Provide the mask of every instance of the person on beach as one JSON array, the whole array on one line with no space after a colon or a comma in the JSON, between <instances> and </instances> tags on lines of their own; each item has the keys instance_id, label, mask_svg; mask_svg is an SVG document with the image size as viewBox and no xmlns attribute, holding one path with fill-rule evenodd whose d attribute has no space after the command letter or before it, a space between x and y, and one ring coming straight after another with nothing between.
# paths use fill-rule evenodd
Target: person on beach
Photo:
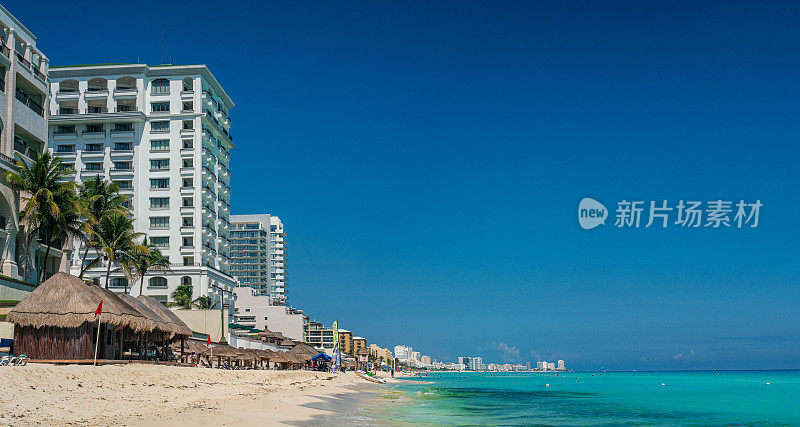
<instances>
[{"instance_id":1,"label":"person on beach","mask_svg":"<svg viewBox=\"0 0 800 427\"><path fill-rule=\"evenodd\" d=\"M393 367L391 370L391 377L394 378L395 371Z\"/></svg>"}]
</instances>

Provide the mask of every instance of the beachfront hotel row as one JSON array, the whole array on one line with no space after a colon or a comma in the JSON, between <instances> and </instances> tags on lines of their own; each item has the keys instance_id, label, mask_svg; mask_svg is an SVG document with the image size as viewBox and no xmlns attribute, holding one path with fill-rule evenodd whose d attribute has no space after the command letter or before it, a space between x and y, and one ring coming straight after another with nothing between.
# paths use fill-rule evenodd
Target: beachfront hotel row
<instances>
[{"instance_id":1,"label":"beachfront hotel row","mask_svg":"<svg viewBox=\"0 0 800 427\"><path fill-rule=\"evenodd\" d=\"M80 185L96 179L116 183L132 216L135 231L144 234L169 260L169 270L148 273L143 283L132 283L120 268L112 268L108 288L111 292L168 303L179 286L192 285L192 299L210 297L211 309L174 310L198 337L232 343L238 338L287 345L301 342L331 354L337 340L342 340L343 350L355 360L359 351L368 347L365 339L320 323L289 304L287 236L282 219L270 214L234 215L231 211L231 154L236 152L230 114L236 105L206 65L152 65L142 64L52 65L43 50L37 46L36 37L0 4L0 170L13 171L17 158L29 163L36 152L49 152L60 159L69 179ZM0 181L0 311L0 337L11 337L13 328L3 319L14 305L59 271L76 276L85 269L83 279L104 286L108 263L93 248L87 251L79 239L46 242L40 238L27 244L19 214L25 197L12 190L4 179ZM86 269L99 256L99 262Z\"/></svg>"}]
</instances>

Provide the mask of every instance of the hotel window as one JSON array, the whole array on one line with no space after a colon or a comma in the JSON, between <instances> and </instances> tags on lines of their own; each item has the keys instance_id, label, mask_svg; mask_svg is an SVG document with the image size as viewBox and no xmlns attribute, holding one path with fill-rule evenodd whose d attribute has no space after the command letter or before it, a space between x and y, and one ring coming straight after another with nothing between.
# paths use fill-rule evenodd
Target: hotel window
<instances>
[{"instance_id":1,"label":"hotel window","mask_svg":"<svg viewBox=\"0 0 800 427\"><path fill-rule=\"evenodd\" d=\"M110 287L127 287L128 285L128 279L126 278L112 278L110 282Z\"/></svg>"},{"instance_id":2,"label":"hotel window","mask_svg":"<svg viewBox=\"0 0 800 427\"><path fill-rule=\"evenodd\" d=\"M115 123L112 131L115 132L132 132L133 130L133 124L131 123Z\"/></svg>"},{"instance_id":3,"label":"hotel window","mask_svg":"<svg viewBox=\"0 0 800 427\"><path fill-rule=\"evenodd\" d=\"M86 163L86 170L91 171L102 171L103 169L103 164L101 163Z\"/></svg>"},{"instance_id":4,"label":"hotel window","mask_svg":"<svg viewBox=\"0 0 800 427\"><path fill-rule=\"evenodd\" d=\"M150 179L150 188L153 189L168 189L169 187L169 179L167 178L154 178Z\"/></svg>"},{"instance_id":5,"label":"hotel window","mask_svg":"<svg viewBox=\"0 0 800 427\"><path fill-rule=\"evenodd\" d=\"M182 110L185 111L193 111L193 102L191 101L184 101L182 104Z\"/></svg>"},{"instance_id":6,"label":"hotel window","mask_svg":"<svg viewBox=\"0 0 800 427\"><path fill-rule=\"evenodd\" d=\"M148 284L149 287L167 287L167 279L163 277L154 277L149 279Z\"/></svg>"},{"instance_id":7,"label":"hotel window","mask_svg":"<svg viewBox=\"0 0 800 427\"><path fill-rule=\"evenodd\" d=\"M151 170L168 170L169 168L169 159L156 159L150 161L151 165Z\"/></svg>"},{"instance_id":8,"label":"hotel window","mask_svg":"<svg viewBox=\"0 0 800 427\"><path fill-rule=\"evenodd\" d=\"M185 227L192 227L193 225L193 218L191 217L183 217L182 220L182 225Z\"/></svg>"},{"instance_id":9,"label":"hotel window","mask_svg":"<svg viewBox=\"0 0 800 427\"><path fill-rule=\"evenodd\" d=\"M150 217L150 228L168 228L169 226L169 217Z\"/></svg>"},{"instance_id":10,"label":"hotel window","mask_svg":"<svg viewBox=\"0 0 800 427\"><path fill-rule=\"evenodd\" d=\"M183 159L182 167L185 168L192 168L193 166L193 159Z\"/></svg>"},{"instance_id":11,"label":"hotel window","mask_svg":"<svg viewBox=\"0 0 800 427\"><path fill-rule=\"evenodd\" d=\"M74 125L58 125L54 131L54 134L74 134L76 133Z\"/></svg>"},{"instance_id":12,"label":"hotel window","mask_svg":"<svg viewBox=\"0 0 800 427\"><path fill-rule=\"evenodd\" d=\"M194 246L193 243L193 237L189 236L182 238L182 246L186 247L190 247Z\"/></svg>"},{"instance_id":13,"label":"hotel window","mask_svg":"<svg viewBox=\"0 0 800 427\"><path fill-rule=\"evenodd\" d=\"M193 188L193 179L191 178L183 178L182 183L182 188Z\"/></svg>"},{"instance_id":14,"label":"hotel window","mask_svg":"<svg viewBox=\"0 0 800 427\"><path fill-rule=\"evenodd\" d=\"M182 148L185 149L193 149L193 140L189 139L184 139L182 142Z\"/></svg>"},{"instance_id":15,"label":"hotel window","mask_svg":"<svg viewBox=\"0 0 800 427\"><path fill-rule=\"evenodd\" d=\"M58 145L57 148L56 152L59 153L71 153L75 151L75 145Z\"/></svg>"},{"instance_id":16,"label":"hotel window","mask_svg":"<svg viewBox=\"0 0 800 427\"><path fill-rule=\"evenodd\" d=\"M93 143L91 144L87 144L86 147L85 151L90 152L102 152L103 150L103 144L101 143Z\"/></svg>"},{"instance_id":17,"label":"hotel window","mask_svg":"<svg viewBox=\"0 0 800 427\"><path fill-rule=\"evenodd\" d=\"M169 198L150 198L150 207L153 208L168 208L169 206Z\"/></svg>"},{"instance_id":18,"label":"hotel window","mask_svg":"<svg viewBox=\"0 0 800 427\"><path fill-rule=\"evenodd\" d=\"M183 120L183 129L186 130L191 130L195 128L193 126L194 124L193 120Z\"/></svg>"},{"instance_id":19,"label":"hotel window","mask_svg":"<svg viewBox=\"0 0 800 427\"><path fill-rule=\"evenodd\" d=\"M170 110L170 103L168 102L155 102L151 103L151 111L154 112L169 112Z\"/></svg>"},{"instance_id":20,"label":"hotel window","mask_svg":"<svg viewBox=\"0 0 800 427\"><path fill-rule=\"evenodd\" d=\"M91 124L90 124L86 126L86 133L100 133L104 132L103 125Z\"/></svg>"},{"instance_id":21,"label":"hotel window","mask_svg":"<svg viewBox=\"0 0 800 427\"><path fill-rule=\"evenodd\" d=\"M194 258L189 256L187 257L183 257L183 265L186 266L190 266L194 264Z\"/></svg>"},{"instance_id":22,"label":"hotel window","mask_svg":"<svg viewBox=\"0 0 800 427\"><path fill-rule=\"evenodd\" d=\"M59 167L61 171L62 170L68 170L74 172L74 164L72 163L61 163ZM3 229L5 227L0 227L0 229Z\"/></svg>"},{"instance_id":23,"label":"hotel window","mask_svg":"<svg viewBox=\"0 0 800 427\"><path fill-rule=\"evenodd\" d=\"M165 79L155 79L151 84L151 93L156 94L169 94L169 80Z\"/></svg>"},{"instance_id":24,"label":"hotel window","mask_svg":"<svg viewBox=\"0 0 800 427\"><path fill-rule=\"evenodd\" d=\"M128 180L123 180L119 181L114 181L119 187L119 189L131 189L132 187L132 181Z\"/></svg>"},{"instance_id":25,"label":"hotel window","mask_svg":"<svg viewBox=\"0 0 800 427\"><path fill-rule=\"evenodd\" d=\"M113 148L116 151L131 151L132 149L132 143L128 142L115 142Z\"/></svg>"},{"instance_id":26,"label":"hotel window","mask_svg":"<svg viewBox=\"0 0 800 427\"><path fill-rule=\"evenodd\" d=\"M193 207L193 197L183 197L182 202L182 207Z\"/></svg>"},{"instance_id":27,"label":"hotel window","mask_svg":"<svg viewBox=\"0 0 800 427\"><path fill-rule=\"evenodd\" d=\"M151 123L151 131L154 132L168 132L169 130L169 121L154 121L152 122Z\"/></svg>"},{"instance_id":28,"label":"hotel window","mask_svg":"<svg viewBox=\"0 0 800 427\"><path fill-rule=\"evenodd\" d=\"M132 163L129 161L115 161L114 163L113 161L114 169L117 170L131 170L132 168Z\"/></svg>"},{"instance_id":29,"label":"hotel window","mask_svg":"<svg viewBox=\"0 0 800 427\"><path fill-rule=\"evenodd\" d=\"M151 143L151 151L168 151L169 149L169 140L152 140Z\"/></svg>"},{"instance_id":30,"label":"hotel window","mask_svg":"<svg viewBox=\"0 0 800 427\"><path fill-rule=\"evenodd\" d=\"M151 237L150 239L150 243L154 246L158 248L165 248L169 246L169 237Z\"/></svg>"}]
</instances>

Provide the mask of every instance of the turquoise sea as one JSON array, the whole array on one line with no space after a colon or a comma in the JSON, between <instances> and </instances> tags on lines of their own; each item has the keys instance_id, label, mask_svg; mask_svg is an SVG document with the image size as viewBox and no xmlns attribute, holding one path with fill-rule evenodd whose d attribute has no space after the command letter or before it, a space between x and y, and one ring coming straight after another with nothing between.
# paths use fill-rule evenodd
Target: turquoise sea
<instances>
[{"instance_id":1,"label":"turquoise sea","mask_svg":"<svg viewBox=\"0 0 800 427\"><path fill-rule=\"evenodd\" d=\"M557 425L800 425L800 371L689 371L675 372L561 373L557 375L537 373L432 373L402 384L392 384L382 397L393 403L370 411L368 424L518 425L522 424Z\"/></svg>"}]
</instances>

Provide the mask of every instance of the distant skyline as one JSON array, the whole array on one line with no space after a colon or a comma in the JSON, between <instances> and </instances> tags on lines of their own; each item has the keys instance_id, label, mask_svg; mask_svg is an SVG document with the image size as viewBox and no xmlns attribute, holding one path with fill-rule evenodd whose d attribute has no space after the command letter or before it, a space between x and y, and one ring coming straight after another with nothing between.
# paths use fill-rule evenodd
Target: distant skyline
<instances>
[{"instance_id":1,"label":"distant skyline","mask_svg":"<svg viewBox=\"0 0 800 427\"><path fill-rule=\"evenodd\" d=\"M723 369L800 368L800 231L800 171L800 87L797 80L800 3L697 2L301 2L139 2L127 5L84 0L75 3L6 1L2 4L33 32L52 65L121 62L163 63L165 55L177 64L207 64L236 104L231 116L235 147L231 154L232 214L275 214L283 220L289 244L288 301L329 326L333 321L383 347L408 344L441 361L471 354L499 362L565 359L571 369ZM610 208L618 200L762 200L759 227L752 229L614 229L611 222L592 230L580 229L576 215L579 200L592 196ZM202 45L184 34L204 33Z\"/></svg>"}]
</instances>

